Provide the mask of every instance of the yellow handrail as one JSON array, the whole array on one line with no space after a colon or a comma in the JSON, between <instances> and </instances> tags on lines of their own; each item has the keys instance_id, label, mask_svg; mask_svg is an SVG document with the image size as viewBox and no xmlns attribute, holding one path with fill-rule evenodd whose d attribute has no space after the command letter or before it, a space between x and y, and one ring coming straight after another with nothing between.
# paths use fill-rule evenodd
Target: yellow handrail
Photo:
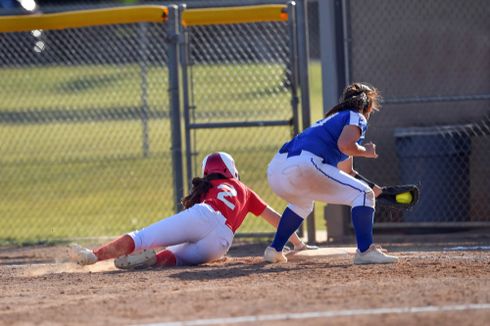
<instances>
[{"instance_id":1,"label":"yellow handrail","mask_svg":"<svg viewBox=\"0 0 490 326\"><path fill-rule=\"evenodd\" d=\"M6 16L0 17L0 32L18 32L36 30L51 30L115 24L124 24L142 22L164 22L168 15L168 11L167 7L161 6L132 6L125 7L101 9L72 11L68 12L49 14L38 14L18 16Z\"/></svg>"},{"instance_id":2,"label":"yellow handrail","mask_svg":"<svg viewBox=\"0 0 490 326\"><path fill-rule=\"evenodd\" d=\"M116 24L125 24L141 22L165 22L168 15L168 8L163 6L131 6L125 7L74 11L49 14L37 14L17 16L0 16L0 32L19 32L35 30L52 30ZM239 7L230 7L195 9L188 9L183 12L182 23L186 26L226 24L251 23L273 21L287 21L288 17L285 5L258 5L257 6Z\"/></svg>"},{"instance_id":3,"label":"yellow handrail","mask_svg":"<svg viewBox=\"0 0 490 326\"><path fill-rule=\"evenodd\" d=\"M288 17L285 5L256 5L258 6L236 7L206 8L204 9L189 9L184 11L183 14L182 22L184 26L208 25L221 24L226 24L249 23L273 21L287 21Z\"/></svg>"}]
</instances>

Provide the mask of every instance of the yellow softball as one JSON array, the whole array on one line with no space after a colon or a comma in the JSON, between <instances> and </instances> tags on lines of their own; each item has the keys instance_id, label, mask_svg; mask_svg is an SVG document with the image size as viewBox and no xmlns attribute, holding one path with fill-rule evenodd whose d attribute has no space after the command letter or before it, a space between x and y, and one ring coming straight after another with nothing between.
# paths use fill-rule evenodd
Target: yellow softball
<instances>
[{"instance_id":1,"label":"yellow softball","mask_svg":"<svg viewBox=\"0 0 490 326\"><path fill-rule=\"evenodd\" d=\"M396 202L398 203L405 204L409 204L412 202L413 198L411 193L409 192L405 192L396 195Z\"/></svg>"}]
</instances>

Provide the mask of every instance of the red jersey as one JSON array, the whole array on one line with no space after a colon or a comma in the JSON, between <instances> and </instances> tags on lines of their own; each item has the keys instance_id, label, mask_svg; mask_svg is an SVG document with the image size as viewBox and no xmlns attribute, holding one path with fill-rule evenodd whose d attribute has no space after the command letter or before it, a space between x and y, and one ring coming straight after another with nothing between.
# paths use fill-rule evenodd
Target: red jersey
<instances>
[{"instance_id":1,"label":"red jersey","mask_svg":"<svg viewBox=\"0 0 490 326\"><path fill-rule=\"evenodd\" d=\"M261 215L265 209L267 205L256 193L238 180L233 178L227 179L219 179L210 181L213 186L202 198L202 202L208 204L223 215L227 220L226 224L231 228L234 233L240 226L248 213L250 212L256 216Z\"/></svg>"}]
</instances>

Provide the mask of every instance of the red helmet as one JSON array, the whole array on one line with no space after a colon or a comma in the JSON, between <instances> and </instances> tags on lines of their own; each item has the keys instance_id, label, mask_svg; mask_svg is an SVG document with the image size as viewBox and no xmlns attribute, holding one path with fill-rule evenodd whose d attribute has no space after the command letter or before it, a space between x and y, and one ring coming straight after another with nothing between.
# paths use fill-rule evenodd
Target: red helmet
<instances>
[{"instance_id":1,"label":"red helmet","mask_svg":"<svg viewBox=\"0 0 490 326\"><path fill-rule=\"evenodd\" d=\"M227 178L234 178L239 179L239 175L234 162L232 156L224 152L217 152L209 154L205 157L202 163L202 173L204 177L210 174L215 173L221 174Z\"/></svg>"}]
</instances>

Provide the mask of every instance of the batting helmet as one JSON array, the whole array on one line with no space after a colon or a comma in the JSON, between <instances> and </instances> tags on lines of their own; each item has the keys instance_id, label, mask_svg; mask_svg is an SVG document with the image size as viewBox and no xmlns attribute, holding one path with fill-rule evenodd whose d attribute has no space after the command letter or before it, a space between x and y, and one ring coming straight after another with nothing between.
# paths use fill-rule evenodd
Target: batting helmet
<instances>
[{"instance_id":1,"label":"batting helmet","mask_svg":"<svg viewBox=\"0 0 490 326\"><path fill-rule=\"evenodd\" d=\"M209 154L205 157L202 163L202 174L204 177L210 174L215 173L221 174L227 178L234 178L239 179L239 175L234 162L232 156L224 152L217 152Z\"/></svg>"}]
</instances>

